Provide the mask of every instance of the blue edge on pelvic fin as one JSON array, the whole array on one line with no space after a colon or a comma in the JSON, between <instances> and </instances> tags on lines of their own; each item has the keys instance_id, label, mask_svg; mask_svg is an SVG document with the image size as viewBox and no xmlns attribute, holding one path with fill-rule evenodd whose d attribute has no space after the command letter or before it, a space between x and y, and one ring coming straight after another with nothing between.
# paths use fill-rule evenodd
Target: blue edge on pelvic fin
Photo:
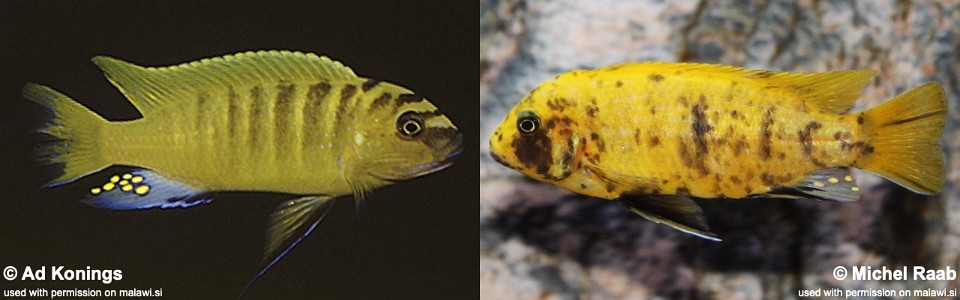
<instances>
[{"instance_id":1,"label":"blue edge on pelvic fin","mask_svg":"<svg viewBox=\"0 0 960 300\"><path fill-rule=\"evenodd\" d=\"M325 217L336 201L336 199L332 199L327 203L323 205L327 207L320 208L322 211L308 229L294 241L282 252L273 259L252 279L246 284L238 297L238 299L242 298L243 296L257 280L261 278L265 273L275 265L305 238L311 234L317 226Z\"/></svg>"}]
</instances>

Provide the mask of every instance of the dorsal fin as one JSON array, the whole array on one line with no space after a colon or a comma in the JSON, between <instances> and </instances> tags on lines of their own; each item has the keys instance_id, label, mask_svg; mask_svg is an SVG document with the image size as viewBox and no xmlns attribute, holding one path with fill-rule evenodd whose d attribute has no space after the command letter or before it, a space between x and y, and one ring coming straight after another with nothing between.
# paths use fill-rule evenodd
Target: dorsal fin
<instances>
[{"instance_id":1,"label":"dorsal fin","mask_svg":"<svg viewBox=\"0 0 960 300\"><path fill-rule=\"evenodd\" d=\"M766 86L791 90L795 91L806 104L822 112L833 113L841 113L849 109L860 95L863 88L876 73L872 70L851 70L820 73L792 73L777 71L751 70L737 67L711 64L685 63L646 62L642 63L630 63L612 66L604 70L630 72L634 71L649 72L668 75L674 72L724 77L734 81L752 81Z\"/></svg>"},{"instance_id":2,"label":"dorsal fin","mask_svg":"<svg viewBox=\"0 0 960 300\"><path fill-rule=\"evenodd\" d=\"M847 70L822 73L790 73L782 72L754 71L750 76L755 80L773 86L794 90L806 104L822 112L839 114L849 110L860 95L864 87L875 74L873 70Z\"/></svg>"},{"instance_id":3,"label":"dorsal fin","mask_svg":"<svg viewBox=\"0 0 960 300\"><path fill-rule=\"evenodd\" d=\"M246 52L195 61L167 67L144 67L106 56L97 56L91 59L105 74L109 81L117 88L145 115L153 108L182 99L193 99L196 91L221 89L230 86L238 86L287 81L312 80L325 80L332 81L358 78L351 69L336 61L309 53L272 50L268 51Z\"/></svg>"}]
</instances>

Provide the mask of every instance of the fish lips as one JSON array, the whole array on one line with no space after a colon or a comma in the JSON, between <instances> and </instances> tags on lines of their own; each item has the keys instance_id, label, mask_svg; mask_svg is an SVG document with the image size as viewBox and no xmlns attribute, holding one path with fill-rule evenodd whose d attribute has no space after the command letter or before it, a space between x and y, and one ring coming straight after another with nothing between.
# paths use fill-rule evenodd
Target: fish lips
<instances>
[{"instance_id":1,"label":"fish lips","mask_svg":"<svg viewBox=\"0 0 960 300\"><path fill-rule=\"evenodd\" d=\"M381 179L395 182L428 175L450 167L458 156L462 153L462 140L463 138L461 133L457 133L451 140L439 149L442 149L437 153L447 153L444 156L429 163L418 165L409 170L404 176L393 176L381 177Z\"/></svg>"},{"instance_id":2,"label":"fish lips","mask_svg":"<svg viewBox=\"0 0 960 300\"><path fill-rule=\"evenodd\" d=\"M488 153L493 160L497 162L506 167L516 170L520 170L521 169L517 167L510 163L510 161L497 154L498 150L497 149L494 145L493 141L490 142L491 148Z\"/></svg>"},{"instance_id":3,"label":"fish lips","mask_svg":"<svg viewBox=\"0 0 960 300\"><path fill-rule=\"evenodd\" d=\"M489 154L493 160L505 166L511 167L510 166L510 164L504 159L491 150L489 153Z\"/></svg>"}]
</instances>

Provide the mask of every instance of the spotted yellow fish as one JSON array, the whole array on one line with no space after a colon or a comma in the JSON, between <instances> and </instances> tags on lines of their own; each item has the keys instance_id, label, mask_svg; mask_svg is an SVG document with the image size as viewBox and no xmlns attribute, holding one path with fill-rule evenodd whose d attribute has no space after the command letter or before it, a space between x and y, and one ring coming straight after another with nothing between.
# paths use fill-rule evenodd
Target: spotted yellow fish
<instances>
[{"instance_id":1,"label":"spotted yellow fish","mask_svg":"<svg viewBox=\"0 0 960 300\"><path fill-rule=\"evenodd\" d=\"M846 201L859 200L859 189L846 167L854 167L877 174L920 194L934 194L940 191L945 178L939 140L945 121L946 105L943 89L936 83L925 84L864 112L846 113L875 72L866 70L803 74L753 70L705 64L646 62L621 64L601 69L571 71L552 78L530 92L512 109L490 138L491 156L498 162L531 177L583 195L618 201L643 217L707 239L720 240L709 230L701 209L689 197L710 198L780 197Z\"/></svg>"},{"instance_id":2,"label":"spotted yellow fish","mask_svg":"<svg viewBox=\"0 0 960 300\"><path fill-rule=\"evenodd\" d=\"M63 185L112 165L134 166L131 171L111 176L108 181L90 187L85 203L97 207L121 210L184 207L210 202L209 195L216 191L267 191L301 195L280 205L270 219L264 266L247 287L259 278L314 229L338 197L352 195L358 202L367 191L448 168L461 150L462 135L454 124L429 101L402 86L357 76L351 69L326 57L289 51L257 51L206 59L168 67L143 67L102 55L91 59L140 112L143 118L127 121L108 121L63 94L43 85L29 84L23 89L23 97L47 107L53 116L39 131L57 140L40 149L41 161L62 166L62 174L47 185Z\"/></svg>"}]
</instances>

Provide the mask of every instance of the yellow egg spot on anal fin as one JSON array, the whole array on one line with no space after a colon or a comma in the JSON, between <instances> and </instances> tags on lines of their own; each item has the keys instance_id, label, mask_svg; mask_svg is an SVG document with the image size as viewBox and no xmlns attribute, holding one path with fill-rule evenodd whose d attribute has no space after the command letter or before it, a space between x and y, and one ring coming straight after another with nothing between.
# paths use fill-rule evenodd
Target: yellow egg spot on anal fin
<instances>
[{"instance_id":1,"label":"yellow egg spot on anal fin","mask_svg":"<svg viewBox=\"0 0 960 300\"><path fill-rule=\"evenodd\" d=\"M846 181L849 182L853 181L853 180L852 176L848 176L850 175L844 177L845 182Z\"/></svg>"},{"instance_id":2,"label":"yellow egg spot on anal fin","mask_svg":"<svg viewBox=\"0 0 960 300\"><path fill-rule=\"evenodd\" d=\"M127 180L131 179L132 175L133 174L127 173L122 175L122 179L126 179Z\"/></svg>"},{"instance_id":3,"label":"yellow egg spot on anal fin","mask_svg":"<svg viewBox=\"0 0 960 300\"><path fill-rule=\"evenodd\" d=\"M110 182L116 183L117 182L120 180L120 176L118 175L114 175L110 178Z\"/></svg>"},{"instance_id":4,"label":"yellow egg spot on anal fin","mask_svg":"<svg viewBox=\"0 0 960 300\"><path fill-rule=\"evenodd\" d=\"M149 170L143 169L131 171L131 180L138 174L143 177L143 183L121 185L111 182L102 183L98 186L94 185L89 188L100 188L101 192L99 195L86 195L82 201L91 206L115 210L128 210L152 208L171 208L176 207L185 208L212 202L207 190L192 186L187 183L165 178ZM105 188L114 190L104 193ZM106 177L111 176L107 173Z\"/></svg>"},{"instance_id":5,"label":"yellow egg spot on anal fin","mask_svg":"<svg viewBox=\"0 0 960 300\"><path fill-rule=\"evenodd\" d=\"M138 183L142 182L144 178L141 176L133 176L131 180L132 183Z\"/></svg>"},{"instance_id":6,"label":"yellow egg spot on anal fin","mask_svg":"<svg viewBox=\"0 0 960 300\"><path fill-rule=\"evenodd\" d=\"M859 194L856 189L851 190L854 182L841 182L839 179L849 175L849 170L842 168L831 168L819 170L806 174L806 177L800 182L772 189L770 193L776 196L787 198L803 198L834 201L855 201L859 199Z\"/></svg>"},{"instance_id":7,"label":"yellow egg spot on anal fin","mask_svg":"<svg viewBox=\"0 0 960 300\"><path fill-rule=\"evenodd\" d=\"M855 186L850 188L852 189L851 190L856 192L859 191L859 188Z\"/></svg>"},{"instance_id":8,"label":"yellow egg spot on anal fin","mask_svg":"<svg viewBox=\"0 0 960 300\"><path fill-rule=\"evenodd\" d=\"M149 190L149 186L145 185L141 185L141 186L136 187L135 192L136 194L141 195L145 195Z\"/></svg>"},{"instance_id":9,"label":"yellow egg spot on anal fin","mask_svg":"<svg viewBox=\"0 0 960 300\"><path fill-rule=\"evenodd\" d=\"M122 186L129 185L129 181L127 180L121 180L118 184Z\"/></svg>"},{"instance_id":10,"label":"yellow egg spot on anal fin","mask_svg":"<svg viewBox=\"0 0 960 300\"><path fill-rule=\"evenodd\" d=\"M95 187L90 190L90 193L94 195L99 195L97 194L101 193L101 188L97 187Z\"/></svg>"}]
</instances>

